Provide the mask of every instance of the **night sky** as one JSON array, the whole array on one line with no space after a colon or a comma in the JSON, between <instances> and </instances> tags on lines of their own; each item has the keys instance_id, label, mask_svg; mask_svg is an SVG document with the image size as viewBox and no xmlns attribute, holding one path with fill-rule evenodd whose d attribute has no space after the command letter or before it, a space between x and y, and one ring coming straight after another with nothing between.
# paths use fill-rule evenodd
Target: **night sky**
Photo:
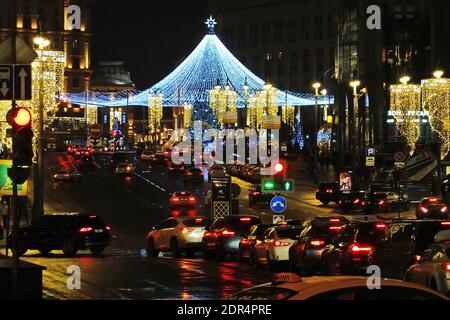
<instances>
[{"instance_id":1,"label":"night sky","mask_svg":"<svg viewBox=\"0 0 450 320\"><path fill-rule=\"evenodd\" d=\"M197 45L207 31L204 23L209 15L207 0L184 0L180 1L166 0L157 1L153 0L138 0L120 1L96 0L92 14L92 26L94 37L92 44L94 63L104 60L123 60L130 70L132 79L136 84L138 89L144 89L154 84L172 71Z\"/></svg>"}]
</instances>

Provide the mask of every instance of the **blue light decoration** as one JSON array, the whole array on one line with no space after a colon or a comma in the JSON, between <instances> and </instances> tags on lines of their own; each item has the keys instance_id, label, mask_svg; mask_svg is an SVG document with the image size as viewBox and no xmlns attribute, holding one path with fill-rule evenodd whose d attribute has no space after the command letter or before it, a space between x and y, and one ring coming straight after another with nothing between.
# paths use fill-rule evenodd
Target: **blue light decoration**
<instances>
[{"instance_id":1,"label":"blue light decoration","mask_svg":"<svg viewBox=\"0 0 450 320\"><path fill-rule=\"evenodd\" d=\"M75 104L100 107L114 107L141 106L146 107L148 103L148 95L156 90L163 95L163 107L176 107L188 104L193 106L193 120L211 121L215 120L209 109L208 100L208 93L218 82L223 85L227 84L238 93L237 108L244 108L249 95L263 88L265 82L254 74L235 58L219 39L214 30L216 23L211 16L207 21L208 33L190 55L171 73L153 86L143 91L124 91L115 93L90 91L78 93L68 93L67 98L70 103ZM287 104L293 106L314 106L314 95L277 90L279 105ZM334 96L320 96L319 105L334 103ZM246 94L244 90L244 84L248 88ZM208 117L204 118L206 108Z\"/></svg>"},{"instance_id":2,"label":"blue light decoration","mask_svg":"<svg viewBox=\"0 0 450 320\"><path fill-rule=\"evenodd\" d=\"M298 113L295 118L294 132L292 136L292 145L296 147L300 150L303 150L304 146L303 130L300 118L300 114Z\"/></svg>"}]
</instances>

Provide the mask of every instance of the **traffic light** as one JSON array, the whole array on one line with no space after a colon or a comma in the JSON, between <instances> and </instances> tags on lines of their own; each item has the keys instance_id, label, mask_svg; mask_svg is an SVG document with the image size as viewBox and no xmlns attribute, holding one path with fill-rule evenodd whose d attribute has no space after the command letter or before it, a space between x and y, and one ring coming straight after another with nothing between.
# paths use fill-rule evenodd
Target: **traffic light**
<instances>
[{"instance_id":1,"label":"traffic light","mask_svg":"<svg viewBox=\"0 0 450 320\"><path fill-rule=\"evenodd\" d=\"M286 171L287 165L283 162L277 162L273 167L273 177L267 178L262 180L262 185L261 187L263 192L294 192L295 179L286 179Z\"/></svg>"},{"instance_id":2,"label":"traffic light","mask_svg":"<svg viewBox=\"0 0 450 320\"><path fill-rule=\"evenodd\" d=\"M7 115L7 122L12 126L13 132L12 136L13 144L13 164L20 167L23 166L32 166L33 153L32 142L33 134L31 126L32 120L32 115L30 109L25 107L19 107L10 110Z\"/></svg>"}]
</instances>

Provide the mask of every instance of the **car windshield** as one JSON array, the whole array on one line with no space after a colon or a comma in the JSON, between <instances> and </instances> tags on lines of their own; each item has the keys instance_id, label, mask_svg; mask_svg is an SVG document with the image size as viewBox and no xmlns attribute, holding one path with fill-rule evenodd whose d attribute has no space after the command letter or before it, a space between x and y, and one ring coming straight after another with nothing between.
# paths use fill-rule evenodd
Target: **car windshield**
<instances>
[{"instance_id":1,"label":"car windshield","mask_svg":"<svg viewBox=\"0 0 450 320\"><path fill-rule=\"evenodd\" d=\"M188 197L186 196L190 196L193 194L190 192L175 192L174 195L178 197L184 196Z\"/></svg>"},{"instance_id":2,"label":"car windshield","mask_svg":"<svg viewBox=\"0 0 450 320\"><path fill-rule=\"evenodd\" d=\"M356 236L355 240L359 243L368 244L377 243L384 238L385 238L385 230L380 230L376 229L374 224L370 223L366 224L364 224L359 227Z\"/></svg>"},{"instance_id":3,"label":"car windshield","mask_svg":"<svg viewBox=\"0 0 450 320\"><path fill-rule=\"evenodd\" d=\"M184 221L183 224L187 227L205 227L210 225L211 224L211 220L207 218L192 218L194 219L189 219Z\"/></svg>"},{"instance_id":4,"label":"car windshield","mask_svg":"<svg viewBox=\"0 0 450 320\"><path fill-rule=\"evenodd\" d=\"M227 217L226 218L227 226L234 230L244 231L248 231L252 225L258 224L261 222L259 217L253 217L233 216L229 216Z\"/></svg>"},{"instance_id":5,"label":"car windshield","mask_svg":"<svg viewBox=\"0 0 450 320\"><path fill-rule=\"evenodd\" d=\"M296 228L278 228L276 231L279 238L283 238L294 239L294 241L299 234L301 230L302 229Z\"/></svg>"}]
</instances>

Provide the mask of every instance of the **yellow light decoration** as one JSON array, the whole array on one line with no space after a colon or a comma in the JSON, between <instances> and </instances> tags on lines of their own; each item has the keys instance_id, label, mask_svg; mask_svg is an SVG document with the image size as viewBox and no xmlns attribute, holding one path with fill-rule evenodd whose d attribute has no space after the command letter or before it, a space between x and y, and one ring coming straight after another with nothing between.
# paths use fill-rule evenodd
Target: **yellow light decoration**
<instances>
[{"instance_id":1,"label":"yellow light decoration","mask_svg":"<svg viewBox=\"0 0 450 320\"><path fill-rule=\"evenodd\" d=\"M406 140L411 155L413 154L416 146L415 145L420 135L420 121L418 121L414 113L409 111L419 111L421 108L421 89L420 85L408 84L390 85L390 110L395 112L393 112L396 125L399 132Z\"/></svg>"},{"instance_id":2,"label":"yellow light decoration","mask_svg":"<svg viewBox=\"0 0 450 320\"><path fill-rule=\"evenodd\" d=\"M262 127L264 115L264 108L257 102L259 101L256 96L250 96L249 100L248 101L249 123L250 127L254 129L258 130Z\"/></svg>"},{"instance_id":3,"label":"yellow light decoration","mask_svg":"<svg viewBox=\"0 0 450 320\"><path fill-rule=\"evenodd\" d=\"M87 114L86 115L86 121L88 126L98 123L98 107L94 105L88 105L86 109ZM93 92L92 95L92 99L95 100L96 96L96 92Z\"/></svg>"},{"instance_id":4,"label":"yellow light decoration","mask_svg":"<svg viewBox=\"0 0 450 320\"><path fill-rule=\"evenodd\" d=\"M288 106L286 105L282 107L282 122L288 125L292 128L294 127L295 117L295 107L293 106Z\"/></svg>"},{"instance_id":5,"label":"yellow light decoration","mask_svg":"<svg viewBox=\"0 0 450 320\"><path fill-rule=\"evenodd\" d=\"M192 109L192 105L186 104L184 104L184 128L189 128L191 125Z\"/></svg>"},{"instance_id":6,"label":"yellow light decoration","mask_svg":"<svg viewBox=\"0 0 450 320\"><path fill-rule=\"evenodd\" d=\"M228 86L222 89L220 85L216 85L213 89L209 91L209 103L210 107L214 113L220 126L223 124L223 113L228 112L236 112L237 92L233 90Z\"/></svg>"},{"instance_id":7,"label":"yellow light decoration","mask_svg":"<svg viewBox=\"0 0 450 320\"><path fill-rule=\"evenodd\" d=\"M157 130L160 126L160 122L162 118L163 114L163 97L161 94L157 95L152 94L154 95L149 95L148 102L148 127L151 132L153 131L153 132Z\"/></svg>"},{"instance_id":8,"label":"yellow light decoration","mask_svg":"<svg viewBox=\"0 0 450 320\"><path fill-rule=\"evenodd\" d=\"M429 115L429 120L431 128L435 131L441 141L441 155L443 159L450 151L450 79L438 77L434 79L427 79L422 81L422 104L425 111L428 111ZM436 72L435 76L439 75L442 76L441 72Z\"/></svg>"}]
</instances>

